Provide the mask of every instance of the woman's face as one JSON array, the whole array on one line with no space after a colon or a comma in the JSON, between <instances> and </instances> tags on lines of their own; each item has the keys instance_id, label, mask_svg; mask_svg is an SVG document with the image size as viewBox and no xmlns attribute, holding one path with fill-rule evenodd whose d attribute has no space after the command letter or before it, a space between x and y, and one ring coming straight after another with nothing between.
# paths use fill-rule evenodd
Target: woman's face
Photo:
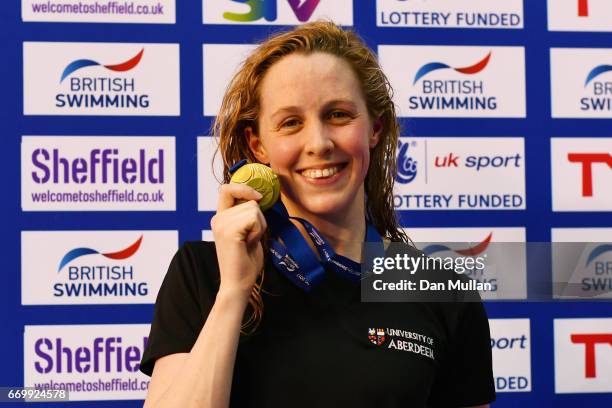
<instances>
[{"instance_id":1,"label":"woman's face","mask_svg":"<svg viewBox=\"0 0 612 408\"><path fill-rule=\"evenodd\" d=\"M281 180L283 199L289 209L298 213L324 215L354 214L355 208L363 208L364 190L363 184L369 166L370 150L379 141L380 127L378 120L375 125L369 116L358 79L347 62L335 56L324 53L290 54L271 66L261 82L260 97L259 136L247 129L250 147L260 162L268 163Z\"/></svg>"}]
</instances>

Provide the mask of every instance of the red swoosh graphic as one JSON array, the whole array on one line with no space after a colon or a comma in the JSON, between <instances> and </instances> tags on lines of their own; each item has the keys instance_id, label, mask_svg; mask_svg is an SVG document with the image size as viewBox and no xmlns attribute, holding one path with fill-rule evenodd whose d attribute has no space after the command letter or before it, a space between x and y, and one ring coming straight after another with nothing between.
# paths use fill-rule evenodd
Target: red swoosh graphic
<instances>
[{"instance_id":1,"label":"red swoosh graphic","mask_svg":"<svg viewBox=\"0 0 612 408\"><path fill-rule=\"evenodd\" d=\"M116 252L103 254L105 257L113 259L125 259L131 256L138 250L140 245L143 238L142 234L141 237L134 243L128 247L122 250Z\"/></svg>"},{"instance_id":2,"label":"red swoosh graphic","mask_svg":"<svg viewBox=\"0 0 612 408\"><path fill-rule=\"evenodd\" d=\"M482 60L475 64L471 66L460 68L454 68L456 72L457 71L461 73L468 74L474 74L479 72L483 70L487 65L490 59L492 52L490 51L488 55L483 58Z\"/></svg>"},{"instance_id":3,"label":"red swoosh graphic","mask_svg":"<svg viewBox=\"0 0 612 408\"><path fill-rule=\"evenodd\" d=\"M488 246L491 240L492 236L492 231L482 242L475 246L467 249L461 250L455 250L455 252L465 256L474 256L479 254L483 252Z\"/></svg>"},{"instance_id":4,"label":"red swoosh graphic","mask_svg":"<svg viewBox=\"0 0 612 408\"><path fill-rule=\"evenodd\" d=\"M109 69L113 71L118 71L120 72L127 71L135 67L140 61L142 57L144 51L144 47L137 55L127 61L126 61L122 63L111 65L105 65L105 68Z\"/></svg>"}]
</instances>

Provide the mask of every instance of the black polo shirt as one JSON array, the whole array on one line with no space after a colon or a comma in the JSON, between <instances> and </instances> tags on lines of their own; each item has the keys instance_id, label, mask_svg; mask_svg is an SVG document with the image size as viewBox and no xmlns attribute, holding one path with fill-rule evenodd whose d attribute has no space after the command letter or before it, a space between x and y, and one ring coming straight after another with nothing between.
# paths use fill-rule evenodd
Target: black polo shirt
<instances>
[{"instance_id":1,"label":"black polo shirt","mask_svg":"<svg viewBox=\"0 0 612 408\"><path fill-rule=\"evenodd\" d=\"M329 272L322 284L307 294L294 285L267 262L263 288L264 313L256 334L240 337L236 359L231 395L231 407L461 407L485 404L495 399L488 321L482 303L361 303L359 286ZM190 351L213 305L219 285L219 272L214 244L209 242L187 242L174 256L157 298L151 331L140 369L151 376L156 359L170 354Z\"/></svg>"}]
</instances>

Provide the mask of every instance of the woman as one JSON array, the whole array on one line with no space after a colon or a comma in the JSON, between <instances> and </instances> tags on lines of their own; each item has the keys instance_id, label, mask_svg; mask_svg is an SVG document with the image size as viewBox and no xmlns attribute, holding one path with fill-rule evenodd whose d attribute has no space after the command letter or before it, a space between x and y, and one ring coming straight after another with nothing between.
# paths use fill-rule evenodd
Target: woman
<instances>
[{"instance_id":1,"label":"woman","mask_svg":"<svg viewBox=\"0 0 612 408\"><path fill-rule=\"evenodd\" d=\"M304 407L478 406L494 400L488 326L482 304L361 303L359 286L330 271L311 292L296 286L272 265L268 254L267 221L257 204L262 195L245 185L225 184L221 187L217 212L211 222L215 243L186 243L175 256L158 296L149 341L140 370L152 376L145 407L223 407L230 406ZM388 83L371 52L355 34L325 21L304 25L268 39L247 59L230 84L214 126L225 165L225 183L229 181L229 167L243 158L269 165L281 181L281 199L289 215L309 220L340 256L359 261L368 224L389 241L406 240L396 221L392 201L395 153L399 132ZM303 237L308 236L302 224L296 223Z\"/></svg>"}]
</instances>

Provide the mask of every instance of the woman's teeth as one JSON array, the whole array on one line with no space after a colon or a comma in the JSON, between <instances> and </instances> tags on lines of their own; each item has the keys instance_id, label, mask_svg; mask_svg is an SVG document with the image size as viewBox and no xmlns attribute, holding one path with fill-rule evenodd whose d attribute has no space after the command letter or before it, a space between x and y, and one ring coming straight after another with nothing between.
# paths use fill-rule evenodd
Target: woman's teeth
<instances>
[{"instance_id":1,"label":"woman's teeth","mask_svg":"<svg viewBox=\"0 0 612 408\"><path fill-rule=\"evenodd\" d=\"M308 169L303 171L302 174L306 177L315 179L320 178L325 178L330 177L334 175L339 172L340 166L336 166L334 167L322 169Z\"/></svg>"}]
</instances>

